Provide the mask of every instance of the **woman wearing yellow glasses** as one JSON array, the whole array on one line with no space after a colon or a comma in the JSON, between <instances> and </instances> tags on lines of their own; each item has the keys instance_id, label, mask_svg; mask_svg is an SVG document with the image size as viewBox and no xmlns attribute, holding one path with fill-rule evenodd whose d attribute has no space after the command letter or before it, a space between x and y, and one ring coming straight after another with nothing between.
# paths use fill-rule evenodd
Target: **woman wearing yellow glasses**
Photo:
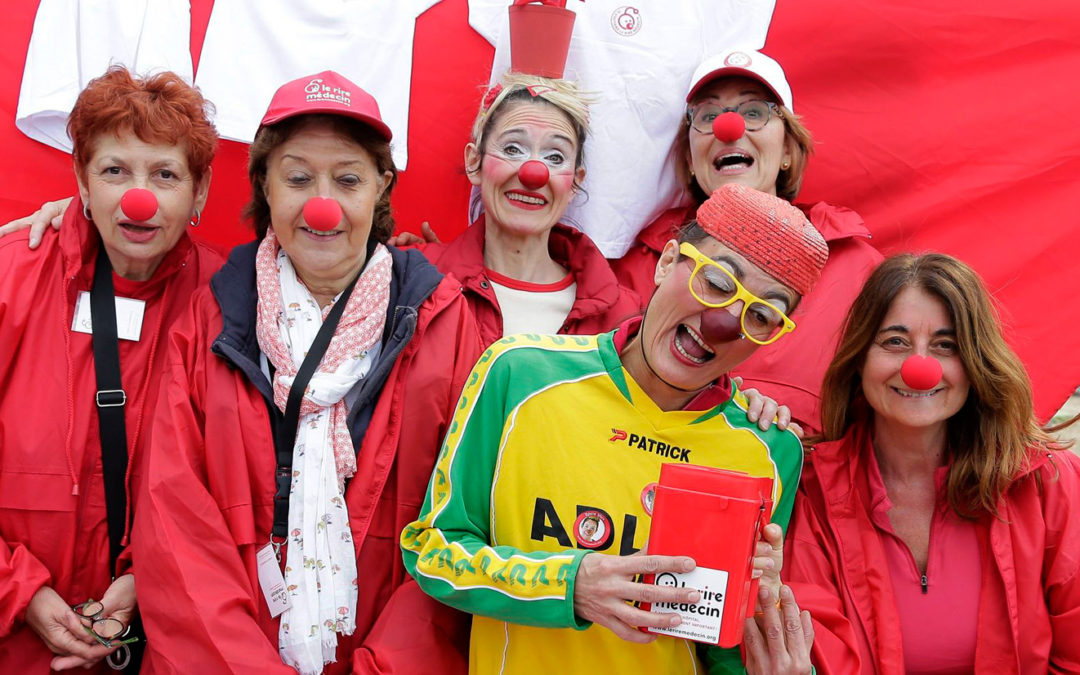
<instances>
[{"instance_id":1,"label":"woman wearing yellow glasses","mask_svg":"<svg viewBox=\"0 0 1080 675\"><path fill-rule=\"evenodd\" d=\"M652 586L633 581L637 573L689 572L696 563L686 556L631 555L645 546L651 511L649 489L664 463L678 462L726 468L775 479L775 508L753 565L762 571L761 620L747 622L744 666L752 673L809 673L813 637L808 618L779 580L781 531L786 528L802 466L802 447L795 434L774 427L764 432L746 421L746 401L727 373L763 345L771 344L796 327L788 316L817 281L828 255L827 244L800 211L784 200L737 184L719 188L697 212L697 219L664 246L655 274L656 289L644 314L601 336L512 336L495 343L481 358L465 386L419 519L401 533L406 567L424 590L438 600L473 614L470 673L562 672L567 673L622 672L679 673L744 667L740 649L725 650L643 633L636 628L678 626L676 615L647 613L627 604L636 601L697 603L701 595L689 588Z\"/></svg>"}]
</instances>

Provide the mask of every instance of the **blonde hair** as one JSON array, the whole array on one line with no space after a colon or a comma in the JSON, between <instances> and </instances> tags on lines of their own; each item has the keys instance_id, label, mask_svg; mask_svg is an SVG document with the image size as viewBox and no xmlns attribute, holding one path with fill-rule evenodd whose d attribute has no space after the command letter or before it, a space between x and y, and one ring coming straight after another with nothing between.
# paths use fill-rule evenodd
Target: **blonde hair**
<instances>
[{"instance_id":1,"label":"blonde hair","mask_svg":"<svg viewBox=\"0 0 1080 675\"><path fill-rule=\"evenodd\" d=\"M809 131L802 123L800 117L792 112L779 101L775 101L785 128L785 147L791 157L791 165L786 169L781 169L776 179L776 195L790 202L794 200L801 188L805 169L810 156L813 152L813 140ZM708 196L691 173L686 159L689 155L690 111L691 102L683 116L674 143L676 160L675 168L679 184L684 185L697 205L704 203Z\"/></svg>"},{"instance_id":2,"label":"blonde hair","mask_svg":"<svg viewBox=\"0 0 1080 675\"><path fill-rule=\"evenodd\" d=\"M1039 425L1034 416L1031 386L1025 368L1005 340L991 298L977 273L963 262L943 254L932 253L923 255L903 254L888 258L873 272L849 310L840 344L825 376L821 392L822 439L839 440L855 423L868 424L874 414L861 390L860 373L868 351L893 300L907 287L919 288L943 301L953 322L959 354L970 383L970 391L963 408L947 420L947 452L951 460L945 489L950 507L959 515L972 518L982 511L997 515L998 501L1027 466L1035 453L1062 449Z\"/></svg>"},{"instance_id":3,"label":"blonde hair","mask_svg":"<svg viewBox=\"0 0 1080 675\"><path fill-rule=\"evenodd\" d=\"M569 120L575 132L578 147L575 159L575 169L584 166L584 144L589 131L589 98L579 90L575 82L563 79L554 79L516 72L505 72L498 83L489 88L472 126L471 139L482 155L486 136L491 131L500 115L509 108L508 104L518 101L529 101L542 100L558 108ZM494 91L496 96L489 100Z\"/></svg>"}]
</instances>

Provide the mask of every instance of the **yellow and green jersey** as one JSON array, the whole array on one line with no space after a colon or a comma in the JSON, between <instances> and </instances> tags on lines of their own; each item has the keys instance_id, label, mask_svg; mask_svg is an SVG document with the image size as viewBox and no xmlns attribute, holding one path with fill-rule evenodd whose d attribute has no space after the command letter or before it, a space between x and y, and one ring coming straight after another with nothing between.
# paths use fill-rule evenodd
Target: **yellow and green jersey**
<instances>
[{"instance_id":1,"label":"yellow and green jersey","mask_svg":"<svg viewBox=\"0 0 1080 675\"><path fill-rule=\"evenodd\" d=\"M484 352L466 384L434 472L420 519L403 530L401 541L406 566L427 594L474 615L470 649L471 673L546 673L645 672L653 674L702 672L704 661L712 672L740 672L739 651L697 647L696 643L662 636L646 646L625 642L604 627L591 626L574 615L574 584L581 558L590 551L625 556L645 546L650 522L642 492L657 479L663 462L682 462L730 469L774 478L774 521L786 528L802 466L802 446L794 434L773 429L764 433L746 419L745 398L736 390L726 402L707 410L661 411L624 370L610 333L597 336L510 335Z\"/></svg>"}]
</instances>

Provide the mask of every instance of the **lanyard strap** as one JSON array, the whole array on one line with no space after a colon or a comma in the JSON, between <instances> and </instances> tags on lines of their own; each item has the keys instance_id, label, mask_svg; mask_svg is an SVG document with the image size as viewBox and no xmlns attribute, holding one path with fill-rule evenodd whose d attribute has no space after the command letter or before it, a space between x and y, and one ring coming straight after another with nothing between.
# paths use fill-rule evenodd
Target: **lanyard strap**
<instances>
[{"instance_id":1,"label":"lanyard strap","mask_svg":"<svg viewBox=\"0 0 1080 675\"><path fill-rule=\"evenodd\" d=\"M308 385L329 346L354 287L359 279L359 274L344 290L326 317L297 372L289 392L283 420L275 437L277 463L272 536L283 540L287 534L293 456L301 404Z\"/></svg>"},{"instance_id":2,"label":"lanyard strap","mask_svg":"<svg viewBox=\"0 0 1080 675\"><path fill-rule=\"evenodd\" d=\"M114 289L112 279L112 267L103 244L99 248L90 296L92 340L97 388L95 399L98 415L109 541L110 573L114 573L117 560L123 548L122 541L126 528L127 509L126 478L128 463L128 451L125 421L126 393L122 387L117 332Z\"/></svg>"}]
</instances>

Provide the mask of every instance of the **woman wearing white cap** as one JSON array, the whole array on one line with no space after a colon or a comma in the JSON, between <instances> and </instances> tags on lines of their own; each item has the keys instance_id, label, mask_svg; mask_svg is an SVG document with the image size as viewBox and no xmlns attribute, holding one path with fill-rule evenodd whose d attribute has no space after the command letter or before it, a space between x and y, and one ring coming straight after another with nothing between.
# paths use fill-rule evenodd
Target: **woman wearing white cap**
<instances>
[{"instance_id":1,"label":"woman wearing white cap","mask_svg":"<svg viewBox=\"0 0 1080 675\"><path fill-rule=\"evenodd\" d=\"M276 92L250 150L251 213L258 240L236 248L170 336L161 396L152 428L155 446L149 465L135 554L148 629L148 662L163 672L343 673L391 670L396 673L451 672L463 664L454 634L459 618L429 599L408 578L397 550L397 533L417 515L437 451L464 380L481 347L458 283L442 275L416 251L403 252L382 244L394 228L388 201L397 176L390 152L390 133L372 96L340 75L326 71L285 84Z\"/></svg>"},{"instance_id":2,"label":"woman wearing white cap","mask_svg":"<svg viewBox=\"0 0 1080 675\"><path fill-rule=\"evenodd\" d=\"M688 90L686 114L675 138L676 171L692 199L691 207L671 209L643 230L625 256L611 264L621 284L642 293L648 289L664 243L691 217L699 204L719 186L730 183L742 184L793 201L798 194L812 146L811 135L794 114L791 91L780 64L762 53L748 49L733 49L707 59L697 67ZM792 408L792 417L808 430L818 429L818 392L829 354L833 353L843 316L866 278L883 257L867 242L869 235L859 216L850 210L821 202L800 207L829 243L830 257L818 287L806 297L794 319L799 325L799 332L774 350L764 350L747 360L736 371L748 385Z\"/></svg>"}]
</instances>

